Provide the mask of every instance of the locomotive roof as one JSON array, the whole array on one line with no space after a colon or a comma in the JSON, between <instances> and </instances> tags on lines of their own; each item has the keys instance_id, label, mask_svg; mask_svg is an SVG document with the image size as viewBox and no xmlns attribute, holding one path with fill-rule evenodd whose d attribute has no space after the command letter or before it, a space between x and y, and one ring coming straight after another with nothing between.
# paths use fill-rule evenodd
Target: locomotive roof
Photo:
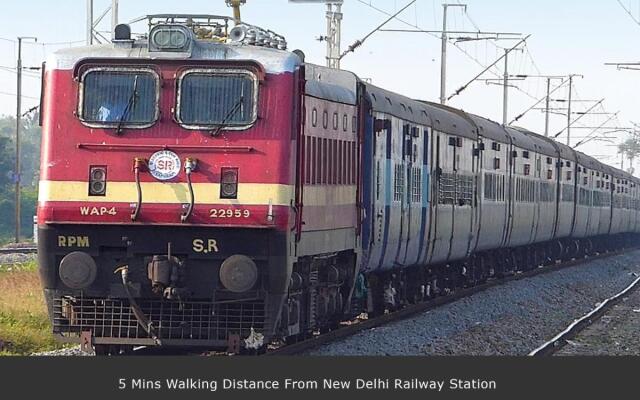
<instances>
[{"instance_id":1,"label":"locomotive roof","mask_svg":"<svg viewBox=\"0 0 640 400\"><path fill-rule=\"evenodd\" d=\"M114 59L153 60L161 59L176 60L221 60L244 61L248 60L255 61L261 64L267 73L276 74L295 71L302 63L298 55L292 52L263 47L251 46L238 43L223 44L210 41L195 40L191 52L149 52L147 40L138 40L128 45L110 44L95 45L63 49L57 51L51 55L47 62L48 68L68 70L73 68L79 61L90 58Z\"/></svg>"}]
</instances>

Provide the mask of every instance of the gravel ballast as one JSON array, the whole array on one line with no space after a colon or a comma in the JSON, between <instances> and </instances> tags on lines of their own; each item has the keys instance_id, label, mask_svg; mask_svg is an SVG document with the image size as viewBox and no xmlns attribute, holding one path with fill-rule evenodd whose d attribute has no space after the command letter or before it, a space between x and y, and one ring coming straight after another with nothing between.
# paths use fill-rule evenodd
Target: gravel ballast
<instances>
[{"instance_id":1,"label":"gravel ballast","mask_svg":"<svg viewBox=\"0 0 640 400\"><path fill-rule=\"evenodd\" d=\"M340 341L331 343L307 353L308 355L525 355L565 328L574 320L594 308L597 303L617 293L631 283L640 273L640 250L598 260L520 280L508 282L411 318L363 332Z\"/></svg>"}]
</instances>

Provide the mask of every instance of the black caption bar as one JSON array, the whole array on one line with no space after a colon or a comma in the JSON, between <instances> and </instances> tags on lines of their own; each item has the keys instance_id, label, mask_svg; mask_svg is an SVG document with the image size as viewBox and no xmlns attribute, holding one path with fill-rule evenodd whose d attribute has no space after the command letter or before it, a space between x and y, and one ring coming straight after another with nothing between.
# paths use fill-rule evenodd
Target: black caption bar
<instances>
[{"instance_id":1,"label":"black caption bar","mask_svg":"<svg viewBox=\"0 0 640 400\"><path fill-rule=\"evenodd\" d=\"M640 364L640 358L399 358L316 358L294 357L258 358L240 357L197 357L21 358L0 358L0 380L3 393L19 395L23 398L40 395L56 398L90 398L94 394L100 397L148 399L173 398L185 399L224 398L234 399L261 396L276 396L280 399L296 399L312 397L316 394L343 397L368 396L376 393L392 395L396 398L488 399L539 396L610 396L619 393L634 393L637 388L636 372Z\"/></svg>"}]
</instances>

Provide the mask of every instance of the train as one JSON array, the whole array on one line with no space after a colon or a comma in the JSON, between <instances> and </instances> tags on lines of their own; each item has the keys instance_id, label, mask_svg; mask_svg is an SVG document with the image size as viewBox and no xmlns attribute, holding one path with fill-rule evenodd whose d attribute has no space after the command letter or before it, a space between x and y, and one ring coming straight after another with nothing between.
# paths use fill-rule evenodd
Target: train
<instances>
[{"instance_id":1,"label":"train","mask_svg":"<svg viewBox=\"0 0 640 400\"><path fill-rule=\"evenodd\" d=\"M452 107L409 98L373 85L353 73L307 63L303 51L288 51L285 37L248 23L231 28L231 18L211 15L162 14L148 16L149 32L135 39L128 24L117 25L112 43L58 50L44 64L41 110L43 134L37 218L39 270L53 332L58 339L95 349L98 354L116 354L141 346L221 348L234 352L264 349L270 342L284 343L326 331L362 313L377 314L541 265L634 244L640 231L640 180L551 139L518 127L506 126Z\"/></svg>"}]
</instances>

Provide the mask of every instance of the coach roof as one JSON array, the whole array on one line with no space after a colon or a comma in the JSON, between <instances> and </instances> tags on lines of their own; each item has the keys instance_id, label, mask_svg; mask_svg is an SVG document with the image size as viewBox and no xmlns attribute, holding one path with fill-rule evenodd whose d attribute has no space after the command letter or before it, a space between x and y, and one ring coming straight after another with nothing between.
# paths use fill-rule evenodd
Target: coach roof
<instances>
[{"instance_id":1,"label":"coach roof","mask_svg":"<svg viewBox=\"0 0 640 400\"><path fill-rule=\"evenodd\" d=\"M312 64L305 64L305 75L306 83L305 87L306 93L311 96L337 102L355 105L357 100L357 85L358 79L355 74L347 71L329 68Z\"/></svg>"},{"instance_id":2,"label":"coach roof","mask_svg":"<svg viewBox=\"0 0 640 400\"><path fill-rule=\"evenodd\" d=\"M419 101L426 107L428 115L431 117L432 123L432 128L444 133L455 135L477 140L478 134L477 128L472 119L464 111L453 108L447 106L425 101Z\"/></svg>"},{"instance_id":3,"label":"coach roof","mask_svg":"<svg viewBox=\"0 0 640 400\"><path fill-rule=\"evenodd\" d=\"M478 129L478 134L484 138L490 139L494 141L506 144L510 144L511 140L508 134L503 127L499 124L486 118L482 117L472 114L467 114L474 122Z\"/></svg>"}]
</instances>

